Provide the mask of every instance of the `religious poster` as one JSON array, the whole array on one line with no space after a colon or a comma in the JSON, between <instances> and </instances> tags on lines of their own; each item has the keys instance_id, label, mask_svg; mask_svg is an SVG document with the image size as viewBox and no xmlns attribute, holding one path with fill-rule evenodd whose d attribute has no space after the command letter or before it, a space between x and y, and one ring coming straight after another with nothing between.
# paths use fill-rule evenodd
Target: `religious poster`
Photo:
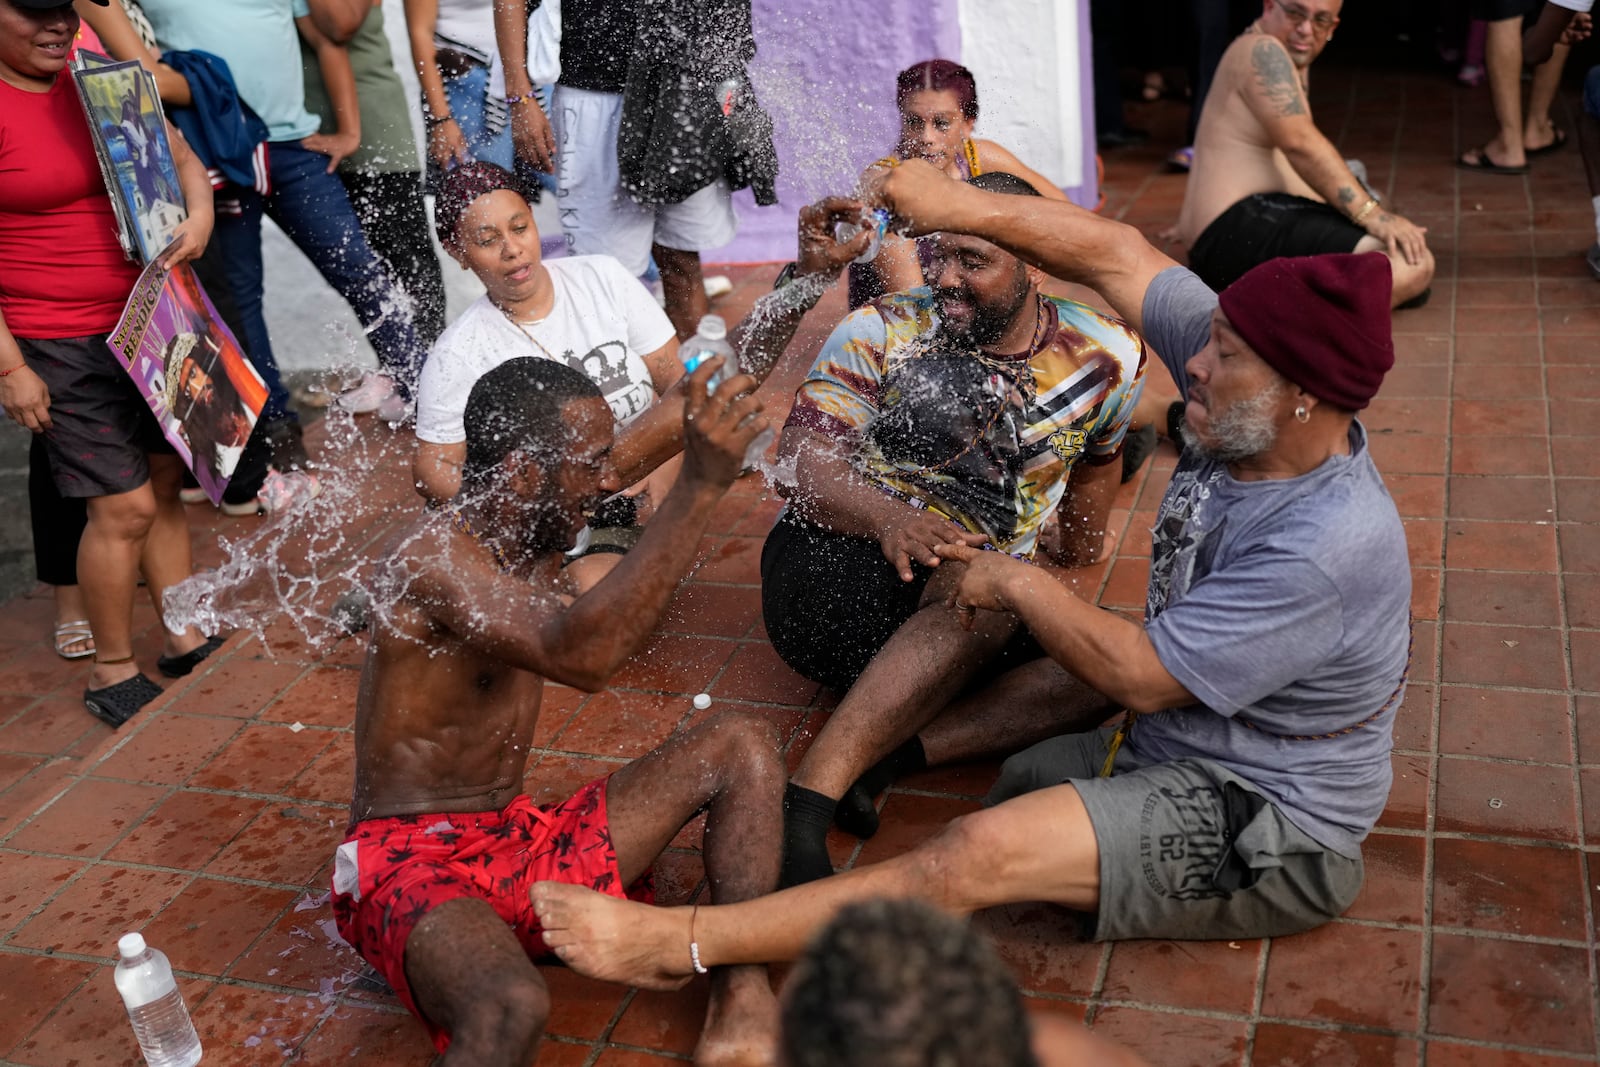
<instances>
[{"instance_id":1,"label":"religious poster","mask_svg":"<svg viewBox=\"0 0 1600 1067\"><path fill-rule=\"evenodd\" d=\"M209 300L189 264L166 271L154 265L145 268L108 343L125 366L166 435L213 503L219 502L267 399L267 387Z\"/></svg>"},{"instance_id":2,"label":"religious poster","mask_svg":"<svg viewBox=\"0 0 1600 1067\"><path fill-rule=\"evenodd\" d=\"M149 263L169 245L176 227L188 216L154 80L137 61L101 64L85 55L74 75L113 205L123 228L123 244L130 257Z\"/></svg>"}]
</instances>

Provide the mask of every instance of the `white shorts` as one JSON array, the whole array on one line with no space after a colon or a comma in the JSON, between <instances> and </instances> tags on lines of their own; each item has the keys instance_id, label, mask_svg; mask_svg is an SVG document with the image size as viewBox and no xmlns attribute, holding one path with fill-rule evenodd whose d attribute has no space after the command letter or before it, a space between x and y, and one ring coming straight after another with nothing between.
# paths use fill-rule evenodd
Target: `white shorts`
<instances>
[{"instance_id":1,"label":"white shorts","mask_svg":"<svg viewBox=\"0 0 1600 1067\"><path fill-rule=\"evenodd\" d=\"M570 255L604 254L617 258L632 275L646 273L653 242L675 250L702 252L728 244L736 235L737 223L727 183L721 179L677 204L639 205L621 188L616 148L623 95L556 86L550 116L557 144L558 212Z\"/></svg>"}]
</instances>

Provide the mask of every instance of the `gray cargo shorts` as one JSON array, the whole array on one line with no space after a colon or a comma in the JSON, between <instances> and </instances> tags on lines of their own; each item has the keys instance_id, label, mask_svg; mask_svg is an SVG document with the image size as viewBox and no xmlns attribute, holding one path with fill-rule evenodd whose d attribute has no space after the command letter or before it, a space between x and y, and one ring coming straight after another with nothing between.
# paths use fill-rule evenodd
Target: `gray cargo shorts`
<instances>
[{"instance_id":1,"label":"gray cargo shorts","mask_svg":"<svg viewBox=\"0 0 1600 1067\"><path fill-rule=\"evenodd\" d=\"M1031 791L1071 782L1086 806L1099 849L1100 907L1090 935L1093 940L1154 939L1250 939L1299 933L1337 917L1354 901L1363 881L1363 860L1334 852L1306 835L1248 782L1212 761L1199 759L1143 764L1123 745L1110 778L1099 778L1113 729L1066 735L1042 742L1008 759L985 803L991 806Z\"/></svg>"}]
</instances>

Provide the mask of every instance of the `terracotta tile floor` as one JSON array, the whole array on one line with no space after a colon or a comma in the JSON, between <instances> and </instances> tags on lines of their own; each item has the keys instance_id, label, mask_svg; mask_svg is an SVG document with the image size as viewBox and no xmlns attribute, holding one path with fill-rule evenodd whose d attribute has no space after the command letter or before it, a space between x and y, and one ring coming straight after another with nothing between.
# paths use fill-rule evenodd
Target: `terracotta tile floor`
<instances>
[{"instance_id":1,"label":"terracotta tile floor","mask_svg":"<svg viewBox=\"0 0 1600 1067\"><path fill-rule=\"evenodd\" d=\"M1427 224L1440 266L1430 305L1395 317L1398 364L1368 416L1374 450L1408 524L1415 573L1416 659L1412 688L1398 719L1393 798L1367 849L1367 887L1347 917L1310 934L1265 943L1080 945L1072 921L1044 906L1017 906L981 916L1035 1004L1065 1012L1141 1050L1156 1064L1554 1064L1596 1057L1595 839L1600 842L1600 318L1600 292L1578 257L1593 236L1577 152L1545 158L1528 179L1467 175L1448 165L1453 153L1484 138L1488 100L1423 75L1329 73L1318 80L1319 118L1417 221ZM47 654L49 600L36 593L6 605L0 633L0 1061L34 1065L137 1062L108 968L115 936L137 926L174 958L212 1063L426 1064L431 1052L420 1027L361 979L362 963L334 940L324 893L351 783L350 725L361 647L350 640L319 653L281 617L262 616L270 644L243 633L133 724L114 734L87 716L76 699L83 670ZM604 695L552 691L528 781L535 796L551 796L645 749L691 718L694 692L773 717L797 758L834 699L779 664L761 631L755 559L777 504L750 478L731 492L661 633ZM556 1002L540 1064L648 1064L683 1058L693 1044L705 993L640 994L544 968ZM891 793L877 841L834 841L840 860L881 859L975 804L992 766L925 774ZM1087 577L1109 605L1141 602L1149 525L1173 461L1168 453L1117 498L1118 554ZM1161 172L1156 148L1107 160L1108 211L1154 234L1176 216L1185 178ZM364 441L375 470L328 563L360 556L411 505L395 443L380 432ZM837 297L816 313L767 392L780 409L839 310ZM686 898L703 878L696 851L682 846L662 862L667 898ZM218 563L214 533L237 539L255 526L193 509L202 563ZM722 310L736 317L770 281L772 269L744 269ZM1183 118L1175 106L1133 110L1170 142ZM146 606L139 652L151 661L158 641Z\"/></svg>"}]
</instances>

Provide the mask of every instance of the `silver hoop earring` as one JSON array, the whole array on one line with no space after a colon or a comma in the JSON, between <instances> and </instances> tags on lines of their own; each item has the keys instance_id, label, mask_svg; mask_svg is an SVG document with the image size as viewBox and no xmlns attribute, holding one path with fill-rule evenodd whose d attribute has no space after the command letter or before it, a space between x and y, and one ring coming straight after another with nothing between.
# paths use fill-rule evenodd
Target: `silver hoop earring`
<instances>
[{"instance_id":1,"label":"silver hoop earring","mask_svg":"<svg viewBox=\"0 0 1600 1067\"><path fill-rule=\"evenodd\" d=\"M1294 414L1297 420L1302 423L1307 423L1309 420L1309 410L1303 405L1299 405L1295 410Z\"/></svg>"}]
</instances>

